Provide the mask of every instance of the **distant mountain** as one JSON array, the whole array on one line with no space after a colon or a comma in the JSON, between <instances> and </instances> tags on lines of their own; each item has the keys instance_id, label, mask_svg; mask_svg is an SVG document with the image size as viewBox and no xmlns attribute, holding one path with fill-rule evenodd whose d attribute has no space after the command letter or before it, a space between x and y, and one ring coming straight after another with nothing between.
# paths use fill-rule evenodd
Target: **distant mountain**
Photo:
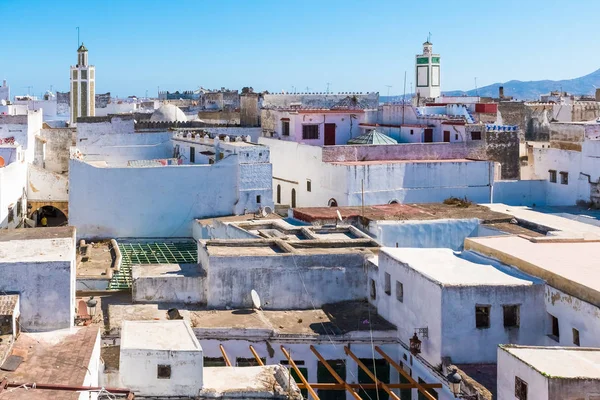
<instances>
[{"instance_id":1,"label":"distant mountain","mask_svg":"<svg viewBox=\"0 0 600 400\"><path fill-rule=\"evenodd\" d=\"M552 91L562 90L574 95L594 95L596 86L600 88L600 68L590 74L577 78L567 80L551 81L553 80L530 81L522 82L524 81L513 80L503 83L496 83L480 88L467 91L451 91L443 92L444 95L456 96L465 95L477 95L487 97L498 97L498 87L504 86L504 96L511 96L515 99L520 100L537 100L541 94L546 94Z\"/></svg>"}]
</instances>

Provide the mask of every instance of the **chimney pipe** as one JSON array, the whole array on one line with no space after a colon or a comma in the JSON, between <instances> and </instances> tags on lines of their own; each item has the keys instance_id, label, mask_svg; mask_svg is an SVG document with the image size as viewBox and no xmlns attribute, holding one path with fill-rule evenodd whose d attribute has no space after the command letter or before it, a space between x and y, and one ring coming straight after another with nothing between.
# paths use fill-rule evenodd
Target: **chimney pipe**
<instances>
[{"instance_id":1,"label":"chimney pipe","mask_svg":"<svg viewBox=\"0 0 600 400\"><path fill-rule=\"evenodd\" d=\"M505 87L501 86L499 88L499 98L502 99L504 98L504 88Z\"/></svg>"}]
</instances>

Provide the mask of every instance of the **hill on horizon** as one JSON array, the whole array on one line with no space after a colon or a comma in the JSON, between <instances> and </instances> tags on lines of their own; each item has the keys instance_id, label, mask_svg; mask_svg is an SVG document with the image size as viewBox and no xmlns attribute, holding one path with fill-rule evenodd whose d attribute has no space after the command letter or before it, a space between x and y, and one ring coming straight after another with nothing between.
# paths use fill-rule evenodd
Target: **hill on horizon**
<instances>
[{"instance_id":1,"label":"hill on horizon","mask_svg":"<svg viewBox=\"0 0 600 400\"><path fill-rule=\"evenodd\" d=\"M561 91L576 95L594 95L596 88L600 88L600 69L581 77L572 79L553 81L555 80L525 81L513 80L503 83L496 83L479 88L466 91L457 90L453 91L444 91L443 94L452 96L469 95L478 95L484 97L498 97L498 90L500 86L504 86L504 96L511 96L517 100L538 100L540 95L549 93L552 91Z\"/></svg>"},{"instance_id":2,"label":"hill on horizon","mask_svg":"<svg viewBox=\"0 0 600 400\"><path fill-rule=\"evenodd\" d=\"M556 81L552 80L526 81L513 80L503 83L496 83L479 88L466 91L459 90L449 91L444 91L443 94L449 96L461 96L465 95L472 96L478 95L484 97L498 98L498 90L500 86L504 86L504 95L508 97L511 96L516 100L539 100L539 95L561 90L576 95L594 95L596 88L600 88L600 69L589 74L578 78ZM380 102L399 101L402 99L402 95L393 95L388 96L380 96ZM411 98L413 94L406 94L407 99Z\"/></svg>"}]
</instances>

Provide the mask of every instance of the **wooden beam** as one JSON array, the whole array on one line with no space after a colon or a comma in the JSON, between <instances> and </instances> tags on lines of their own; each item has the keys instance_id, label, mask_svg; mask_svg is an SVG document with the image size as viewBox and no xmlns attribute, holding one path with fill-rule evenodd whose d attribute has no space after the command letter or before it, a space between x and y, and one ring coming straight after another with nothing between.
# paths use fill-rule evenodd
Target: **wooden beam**
<instances>
[{"instance_id":1,"label":"wooden beam","mask_svg":"<svg viewBox=\"0 0 600 400\"><path fill-rule=\"evenodd\" d=\"M345 388L344 384L332 383L309 383L313 389L324 390L344 390ZM380 385L363 383L359 384L348 383L348 385L354 389L375 389L381 386ZM409 389L416 388L416 385L410 383L394 384L391 383L386 385L391 389ZM426 389L431 388L442 388L442 384L434 383L436 384L421 384L421 388L422 387ZM298 383L298 387L301 389L306 389L303 383Z\"/></svg>"},{"instance_id":2,"label":"wooden beam","mask_svg":"<svg viewBox=\"0 0 600 400\"><path fill-rule=\"evenodd\" d=\"M256 360L259 365L260 366L264 366L264 364L251 344L250 346L249 344L249 348Z\"/></svg>"},{"instance_id":3,"label":"wooden beam","mask_svg":"<svg viewBox=\"0 0 600 400\"><path fill-rule=\"evenodd\" d=\"M324 358L320 354L313 345L310 345L310 349L317 357L326 368L331 374L338 383L343 384L346 390L357 400L363 400L356 392L352 387L350 387L348 383L340 377Z\"/></svg>"},{"instance_id":4,"label":"wooden beam","mask_svg":"<svg viewBox=\"0 0 600 400\"><path fill-rule=\"evenodd\" d=\"M375 383L377 389L377 385L381 386L394 400L401 400L385 383L380 381L360 360L347 346L344 346L344 350L346 354L350 356L357 364Z\"/></svg>"},{"instance_id":5,"label":"wooden beam","mask_svg":"<svg viewBox=\"0 0 600 400\"><path fill-rule=\"evenodd\" d=\"M222 354L224 358L226 365L227 366L231 367L232 365L228 357L222 344L219 345Z\"/></svg>"},{"instance_id":6,"label":"wooden beam","mask_svg":"<svg viewBox=\"0 0 600 400\"><path fill-rule=\"evenodd\" d=\"M6 377L4 377L0 382L0 393L1 393L6 389L8 385L8 381Z\"/></svg>"},{"instance_id":7,"label":"wooden beam","mask_svg":"<svg viewBox=\"0 0 600 400\"><path fill-rule=\"evenodd\" d=\"M385 353L379 346L375 346L375 350L385 358L388 362L391 365L411 383L411 384L416 385L417 390L424 395L426 399L431 400L435 400L435 398L416 381L398 364Z\"/></svg>"},{"instance_id":8,"label":"wooden beam","mask_svg":"<svg viewBox=\"0 0 600 400\"><path fill-rule=\"evenodd\" d=\"M319 400L319 397L298 368L294 361L293 360L290 355L283 346L282 344L281 346L281 350L287 359L289 363L296 372L303 385L303 388L307 389L314 400Z\"/></svg>"}]
</instances>

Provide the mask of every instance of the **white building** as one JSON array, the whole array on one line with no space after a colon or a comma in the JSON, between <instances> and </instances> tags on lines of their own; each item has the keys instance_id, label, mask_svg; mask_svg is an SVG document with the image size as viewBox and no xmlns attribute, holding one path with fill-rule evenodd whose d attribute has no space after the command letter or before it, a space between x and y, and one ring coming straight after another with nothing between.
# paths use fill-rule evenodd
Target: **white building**
<instances>
[{"instance_id":1,"label":"white building","mask_svg":"<svg viewBox=\"0 0 600 400\"><path fill-rule=\"evenodd\" d=\"M56 95L48 91L45 93L43 98L41 99L35 96L15 96L14 104L21 105L26 105L29 110L42 110L44 120L53 120L57 118L57 100Z\"/></svg>"},{"instance_id":2,"label":"white building","mask_svg":"<svg viewBox=\"0 0 600 400\"><path fill-rule=\"evenodd\" d=\"M123 384L142 396L184 396L195 397L203 386L203 350L188 323L182 320L172 321L124 321L122 328L120 359L120 375Z\"/></svg>"},{"instance_id":3,"label":"white building","mask_svg":"<svg viewBox=\"0 0 600 400\"><path fill-rule=\"evenodd\" d=\"M516 267L525 273L542 278L546 281L544 312L540 310L544 319L543 331L537 332L544 341L539 344L548 345L600 347L600 286L596 278L600 265L594 256L600 249L600 245L597 241L597 236L588 241L572 237L550 237L533 240L517 236L502 236L504 237L471 238L465 239L465 248L496 259Z\"/></svg>"},{"instance_id":4,"label":"white building","mask_svg":"<svg viewBox=\"0 0 600 400\"><path fill-rule=\"evenodd\" d=\"M369 276L369 297L381 316L398 326L398 336L407 342L416 331L422 342L422 356L435 365L441 363L444 357L450 357L453 363L462 364L495 362L497 345L503 343L542 344L543 331L539 328L544 325L545 316L538 311L544 307L544 281L530 277L514 268L468 253L456 253L448 249L384 248L380 251L378 259L373 260Z\"/></svg>"},{"instance_id":5,"label":"white building","mask_svg":"<svg viewBox=\"0 0 600 400\"><path fill-rule=\"evenodd\" d=\"M428 39L423 45L423 51L421 55L416 55L415 64L415 71L416 93L418 97L425 98L435 98L441 96L440 67L440 54L432 54L432 44Z\"/></svg>"},{"instance_id":6,"label":"white building","mask_svg":"<svg viewBox=\"0 0 600 400\"><path fill-rule=\"evenodd\" d=\"M269 147L273 166L273 199L275 203L297 207L326 206L331 205L347 206L361 205L364 197L364 204L440 202L449 197L466 197L474 202L489 203L491 198L491 186L497 178L496 163L489 161L475 161L471 158L480 158L485 149L485 142L472 142L460 144L447 143L379 145L315 146L261 137L259 143Z\"/></svg>"},{"instance_id":7,"label":"white building","mask_svg":"<svg viewBox=\"0 0 600 400\"><path fill-rule=\"evenodd\" d=\"M561 400L596 399L600 394L600 370L598 366L600 362L600 349L596 348L531 347L523 346L503 345L498 348L498 374L497 383L499 400L525 400L529 399L544 400Z\"/></svg>"},{"instance_id":8,"label":"white building","mask_svg":"<svg viewBox=\"0 0 600 400\"><path fill-rule=\"evenodd\" d=\"M0 273L3 278L0 282L0 291L20 294L20 325L28 331L45 331L72 327L74 322L75 298L75 276L76 260L75 229L70 226L60 228L30 229L11 230L0 233Z\"/></svg>"},{"instance_id":9,"label":"white building","mask_svg":"<svg viewBox=\"0 0 600 400\"><path fill-rule=\"evenodd\" d=\"M79 117L95 116L95 67L88 64L88 50L83 44L77 49L78 57L78 61L75 66L71 66L70 85L70 122L71 126L75 126Z\"/></svg>"},{"instance_id":10,"label":"white building","mask_svg":"<svg viewBox=\"0 0 600 400\"><path fill-rule=\"evenodd\" d=\"M69 223L78 227L78 233L83 237L190 237L193 219L198 218L257 212L265 206L272 206L271 171L268 147L241 141L231 141L179 135L175 138L171 132L138 133L134 130L133 115L86 118L78 123L77 146L69 165Z\"/></svg>"},{"instance_id":11,"label":"white building","mask_svg":"<svg viewBox=\"0 0 600 400\"><path fill-rule=\"evenodd\" d=\"M563 123L553 123L549 125L550 142L541 144L533 143L528 147L528 165L522 168L522 176L529 179L542 179L547 180L547 205L574 205L578 202L600 204L600 123L595 122Z\"/></svg>"}]
</instances>

